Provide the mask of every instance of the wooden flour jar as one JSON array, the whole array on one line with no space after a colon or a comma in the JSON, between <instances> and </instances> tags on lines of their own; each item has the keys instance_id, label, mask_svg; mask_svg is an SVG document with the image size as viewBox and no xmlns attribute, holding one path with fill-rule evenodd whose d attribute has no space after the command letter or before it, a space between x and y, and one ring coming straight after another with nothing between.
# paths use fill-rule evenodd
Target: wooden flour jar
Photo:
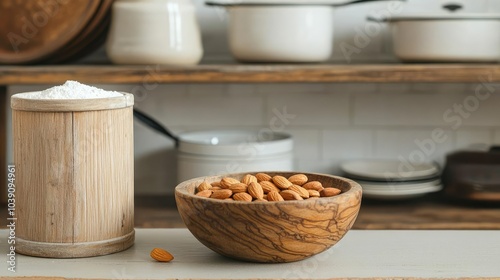
<instances>
[{"instance_id":1,"label":"wooden flour jar","mask_svg":"<svg viewBox=\"0 0 500 280\"><path fill-rule=\"evenodd\" d=\"M14 95L10 101L13 111L14 159L16 167L16 252L23 254L42 257L65 258L86 257L110 254L127 249L134 244L134 198L133 181L134 177L133 138L133 95L127 94L116 97L93 99L33 99L21 98L26 93Z\"/></svg>"}]
</instances>

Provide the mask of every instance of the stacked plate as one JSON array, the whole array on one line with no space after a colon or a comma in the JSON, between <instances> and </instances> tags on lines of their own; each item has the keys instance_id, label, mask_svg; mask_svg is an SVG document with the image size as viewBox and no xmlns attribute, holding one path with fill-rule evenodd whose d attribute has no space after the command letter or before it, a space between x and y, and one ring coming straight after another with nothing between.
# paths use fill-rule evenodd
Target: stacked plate
<instances>
[{"instance_id":1,"label":"stacked plate","mask_svg":"<svg viewBox=\"0 0 500 280\"><path fill-rule=\"evenodd\" d=\"M429 193L440 191L442 187L440 179L440 171L438 166L432 163L414 164L396 160L360 160L343 163L341 167L344 176L357 182L363 187L363 197L376 199L391 200L409 199L422 196Z\"/></svg>"}]
</instances>

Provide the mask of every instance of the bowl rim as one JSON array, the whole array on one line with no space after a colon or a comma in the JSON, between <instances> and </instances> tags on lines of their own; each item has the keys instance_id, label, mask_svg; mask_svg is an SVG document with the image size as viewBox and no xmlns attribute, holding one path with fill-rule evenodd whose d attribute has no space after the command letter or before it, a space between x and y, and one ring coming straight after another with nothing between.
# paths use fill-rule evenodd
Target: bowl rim
<instances>
[{"instance_id":1,"label":"bowl rim","mask_svg":"<svg viewBox=\"0 0 500 280\"><path fill-rule=\"evenodd\" d=\"M207 176L203 176L184 181L178 184L175 188L175 197L181 196L188 197L205 201L209 201L213 203L234 203L240 205L246 205L271 204L279 203L280 205L289 204L299 204L309 202L309 203L313 202L328 201L342 199L356 195L354 194L361 193L360 200L362 195L362 188L360 184L353 180L343 177L335 175L321 173L288 171L251 171L249 172L244 172L221 174ZM202 197L187 192L187 186L197 181L201 182L208 177L227 177L250 174L254 175L258 173L275 174L291 173L296 174L301 174L327 177L344 181L350 185L350 189L335 196L329 197L322 197L318 199L291 200L281 201L254 201L250 202L238 201L233 201Z\"/></svg>"}]
</instances>

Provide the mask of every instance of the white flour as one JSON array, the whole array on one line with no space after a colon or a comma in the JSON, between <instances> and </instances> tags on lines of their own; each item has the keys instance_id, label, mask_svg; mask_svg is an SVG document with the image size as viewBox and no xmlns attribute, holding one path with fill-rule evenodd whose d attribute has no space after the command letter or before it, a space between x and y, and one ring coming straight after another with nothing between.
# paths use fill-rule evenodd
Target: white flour
<instances>
[{"instance_id":1,"label":"white flour","mask_svg":"<svg viewBox=\"0 0 500 280\"><path fill-rule=\"evenodd\" d=\"M123 96L123 94L115 91L108 91L98 88L82 84L78 82L74 81L68 81L60 86L56 86L39 92L25 93L17 95L22 98L31 99L88 99L103 98L116 97Z\"/></svg>"}]
</instances>

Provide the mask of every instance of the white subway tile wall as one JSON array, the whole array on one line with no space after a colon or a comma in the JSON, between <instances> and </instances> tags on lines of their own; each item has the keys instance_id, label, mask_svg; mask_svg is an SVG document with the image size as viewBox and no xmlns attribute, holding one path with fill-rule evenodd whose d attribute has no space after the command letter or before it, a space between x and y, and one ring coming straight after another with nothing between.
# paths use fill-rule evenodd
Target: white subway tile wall
<instances>
[{"instance_id":1,"label":"white subway tile wall","mask_svg":"<svg viewBox=\"0 0 500 280\"><path fill-rule=\"evenodd\" d=\"M109 89L136 93L136 107L153 116L176 133L200 129L235 128L268 128L277 111L285 111L295 117L278 127L292 134L295 141L294 155L297 171L339 174L339 164L344 161L362 158L402 158L406 160L435 160L443 165L446 154L457 149L477 149L500 143L500 84L491 84L489 89L480 83L488 77L478 77L478 82L473 84L404 84L339 83L325 84L197 84L150 85L146 91L142 85L96 85ZM388 1L335 8L335 49L333 60L337 63L348 63L347 58L341 47L341 43L354 45L360 51L350 55L351 62L364 61L396 61L391 53L390 31L384 26L374 27L365 20L367 15L379 13L389 7ZM135 127L135 182L136 194L172 194L176 183L176 156L173 143L165 137L136 122ZM201 0L196 0L203 36L206 62L231 60L227 45L226 36L227 15L224 9L204 7ZM500 1L452 1L464 3L465 11L500 12ZM449 1L421 0L408 0L401 13L417 9L426 11L439 10L440 6ZM14 86L9 89L10 93L44 89L49 86ZM366 30L373 31L365 43L361 38ZM12 163L12 156L10 152L8 161Z\"/></svg>"}]
</instances>

